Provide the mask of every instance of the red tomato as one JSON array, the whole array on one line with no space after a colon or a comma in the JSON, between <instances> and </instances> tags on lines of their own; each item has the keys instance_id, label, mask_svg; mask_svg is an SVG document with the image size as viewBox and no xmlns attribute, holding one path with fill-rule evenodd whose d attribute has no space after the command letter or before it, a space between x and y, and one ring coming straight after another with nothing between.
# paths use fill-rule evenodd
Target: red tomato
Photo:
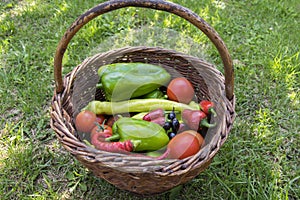
<instances>
[{"instance_id":1,"label":"red tomato","mask_svg":"<svg viewBox=\"0 0 300 200\"><path fill-rule=\"evenodd\" d=\"M169 84L167 88L167 95L169 99L178 102L188 104L193 98L195 94L194 88L193 87L190 81L183 77L180 77L173 79Z\"/></svg>"},{"instance_id":2,"label":"red tomato","mask_svg":"<svg viewBox=\"0 0 300 200\"><path fill-rule=\"evenodd\" d=\"M101 125L98 125L92 129L91 134L92 135L98 133L103 133L107 134L111 136L113 131L112 132L112 128L110 126L106 125L102 126L104 125L99 126Z\"/></svg>"},{"instance_id":3,"label":"red tomato","mask_svg":"<svg viewBox=\"0 0 300 200\"><path fill-rule=\"evenodd\" d=\"M107 138L111 136L112 136L112 129L111 127L107 125L101 126L99 125L98 127L98 125L92 129L91 134L91 139L92 139L91 143L93 144L97 141L92 141L94 140L105 141L105 138ZM92 136L96 135L95 136L95 137Z\"/></svg>"},{"instance_id":4,"label":"red tomato","mask_svg":"<svg viewBox=\"0 0 300 200\"><path fill-rule=\"evenodd\" d=\"M96 114L90 111L86 110L83 111L82 111L76 116L75 123L76 129L81 132L90 133L92 129L96 126Z\"/></svg>"},{"instance_id":5,"label":"red tomato","mask_svg":"<svg viewBox=\"0 0 300 200\"><path fill-rule=\"evenodd\" d=\"M177 159L182 159L193 155L197 153L200 149L204 141L203 137L197 132L193 130L188 130L178 134L173 138L169 142L167 147L169 152L168 157L168 158Z\"/></svg>"}]
</instances>

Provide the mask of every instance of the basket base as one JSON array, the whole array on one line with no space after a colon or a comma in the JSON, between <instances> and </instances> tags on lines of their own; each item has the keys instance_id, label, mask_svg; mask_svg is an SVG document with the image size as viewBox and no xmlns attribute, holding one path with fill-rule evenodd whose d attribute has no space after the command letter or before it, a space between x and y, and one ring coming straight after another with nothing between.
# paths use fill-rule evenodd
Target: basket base
<instances>
[{"instance_id":1,"label":"basket base","mask_svg":"<svg viewBox=\"0 0 300 200\"><path fill-rule=\"evenodd\" d=\"M197 176L203 171L210 165L211 161L207 162L199 167L188 171L180 176L176 176L176 174L167 175L162 176L157 174L151 173L130 173L121 171L113 168L101 166L101 171L99 167L96 163L91 164L85 163L87 162L82 162L78 159L83 165L93 172L93 174L97 177L105 180L119 189L127 191L139 196L149 196L158 195L168 191L174 188L179 185L186 183Z\"/></svg>"}]
</instances>

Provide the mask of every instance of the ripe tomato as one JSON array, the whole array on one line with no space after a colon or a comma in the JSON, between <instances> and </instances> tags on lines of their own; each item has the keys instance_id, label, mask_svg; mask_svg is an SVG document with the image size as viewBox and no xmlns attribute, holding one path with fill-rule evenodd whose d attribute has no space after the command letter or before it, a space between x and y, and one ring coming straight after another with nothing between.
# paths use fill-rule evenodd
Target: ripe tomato
<instances>
[{"instance_id":1,"label":"ripe tomato","mask_svg":"<svg viewBox=\"0 0 300 200\"><path fill-rule=\"evenodd\" d=\"M112 132L112 128L110 126L106 125L98 125L92 129L91 134L92 135L98 133L103 133L107 134L111 136L113 131Z\"/></svg>"},{"instance_id":2,"label":"ripe tomato","mask_svg":"<svg viewBox=\"0 0 300 200\"><path fill-rule=\"evenodd\" d=\"M190 81L183 77L179 77L174 79L172 79L167 88L167 95L169 99L178 102L188 104L193 98L195 94L195 92L193 86Z\"/></svg>"},{"instance_id":3,"label":"ripe tomato","mask_svg":"<svg viewBox=\"0 0 300 200\"><path fill-rule=\"evenodd\" d=\"M97 141L92 141L94 140L105 141L105 138L107 138L111 136L112 136L112 132L113 132L111 127L107 125L98 125L92 129L91 134L91 141L92 139L91 143L93 144Z\"/></svg>"},{"instance_id":4,"label":"ripe tomato","mask_svg":"<svg viewBox=\"0 0 300 200\"><path fill-rule=\"evenodd\" d=\"M96 126L96 114L90 111L86 110L83 110L85 111L81 111L76 117L75 122L76 129L81 132L88 133L90 133L92 129Z\"/></svg>"},{"instance_id":5,"label":"ripe tomato","mask_svg":"<svg viewBox=\"0 0 300 200\"><path fill-rule=\"evenodd\" d=\"M204 141L203 137L197 132L193 130L188 130L187 131L183 131L183 132L178 134L173 138L169 142L167 147L169 152L168 157L168 158L177 159L182 159L193 155L197 153L200 149Z\"/></svg>"}]
</instances>

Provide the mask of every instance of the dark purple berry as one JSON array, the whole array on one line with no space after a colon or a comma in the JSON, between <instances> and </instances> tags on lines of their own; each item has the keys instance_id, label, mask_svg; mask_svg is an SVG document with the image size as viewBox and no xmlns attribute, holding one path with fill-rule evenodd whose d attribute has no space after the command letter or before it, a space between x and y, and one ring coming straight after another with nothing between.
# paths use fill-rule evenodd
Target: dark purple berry
<instances>
[{"instance_id":1,"label":"dark purple berry","mask_svg":"<svg viewBox=\"0 0 300 200\"><path fill-rule=\"evenodd\" d=\"M171 129L172 125L172 123L170 122L165 122L165 125L164 123L163 127L166 131Z\"/></svg>"},{"instance_id":2,"label":"dark purple berry","mask_svg":"<svg viewBox=\"0 0 300 200\"><path fill-rule=\"evenodd\" d=\"M173 111L168 114L168 119L173 120L176 116L176 115Z\"/></svg>"},{"instance_id":3,"label":"dark purple berry","mask_svg":"<svg viewBox=\"0 0 300 200\"><path fill-rule=\"evenodd\" d=\"M173 132L169 132L171 133L168 133L168 137L171 139L175 137L177 135Z\"/></svg>"},{"instance_id":4,"label":"dark purple berry","mask_svg":"<svg viewBox=\"0 0 300 200\"><path fill-rule=\"evenodd\" d=\"M176 118L176 113L174 112L174 108L173 106L173 110L169 113L167 117L169 118L167 119L174 120L172 119Z\"/></svg>"},{"instance_id":5,"label":"dark purple berry","mask_svg":"<svg viewBox=\"0 0 300 200\"><path fill-rule=\"evenodd\" d=\"M176 133L178 132L180 125L180 124L177 118L174 118L172 121L172 131Z\"/></svg>"}]
</instances>

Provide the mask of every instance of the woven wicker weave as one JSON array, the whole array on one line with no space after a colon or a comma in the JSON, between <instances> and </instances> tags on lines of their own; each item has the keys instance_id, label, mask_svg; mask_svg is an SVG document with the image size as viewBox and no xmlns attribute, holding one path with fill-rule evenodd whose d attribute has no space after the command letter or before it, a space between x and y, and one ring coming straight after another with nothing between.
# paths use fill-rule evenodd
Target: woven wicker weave
<instances>
[{"instance_id":1,"label":"woven wicker weave","mask_svg":"<svg viewBox=\"0 0 300 200\"><path fill-rule=\"evenodd\" d=\"M155 0L140 1L134 0L113 0L98 5L81 15L66 32L59 44L55 55L54 68L56 86L52 100L51 125L63 147L98 177L102 178L121 189L144 195L161 193L186 182L197 176L200 172L207 168L215 155L226 140L232 126L235 114L234 110L233 77L233 67L229 53L224 43L217 33L201 18L189 10L179 5L165 1ZM144 62L163 66L173 77L183 76L190 80L195 88L197 100L208 99L215 102L218 115L210 120L218 122L216 127L208 129L205 138L205 145L196 155L180 160L172 159L156 160L148 158L101 151L88 146L80 139L74 126L74 116L90 101L96 99L102 100L105 96L94 87L99 80L97 70L101 65L118 62ZM211 64L201 59L168 49L142 46L134 47L126 47L95 55L86 59L63 78L62 73L62 59L69 42L82 26L99 15L127 6L143 7L160 10L175 14L185 19L194 25L207 35L218 50L223 62L225 76Z\"/></svg>"}]
</instances>

